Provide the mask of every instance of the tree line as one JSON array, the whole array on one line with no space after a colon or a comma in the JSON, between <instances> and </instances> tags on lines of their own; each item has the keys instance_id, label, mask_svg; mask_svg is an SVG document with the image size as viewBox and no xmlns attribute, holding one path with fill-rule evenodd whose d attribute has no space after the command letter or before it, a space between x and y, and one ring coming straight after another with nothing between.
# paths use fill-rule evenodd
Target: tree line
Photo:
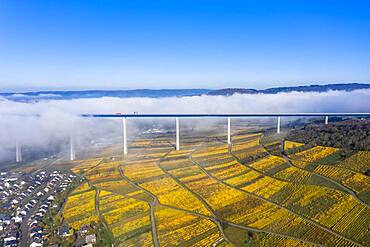
<instances>
[{"instance_id":1,"label":"tree line","mask_svg":"<svg viewBox=\"0 0 370 247\"><path fill-rule=\"evenodd\" d=\"M286 139L293 141L316 145L320 145L355 150L363 150L370 151L370 119L365 119L361 120L357 119L355 120L348 120L339 122L331 123L327 125L321 124L310 124L300 128L294 129L288 133Z\"/></svg>"}]
</instances>

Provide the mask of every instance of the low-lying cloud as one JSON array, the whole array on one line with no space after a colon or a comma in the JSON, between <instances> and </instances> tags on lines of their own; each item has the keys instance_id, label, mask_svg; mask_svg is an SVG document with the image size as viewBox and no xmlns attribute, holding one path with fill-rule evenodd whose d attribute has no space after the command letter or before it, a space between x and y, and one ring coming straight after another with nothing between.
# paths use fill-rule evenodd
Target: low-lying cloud
<instances>
[{"instance_id":1,"label":"low-lying cloud","mask_svg":"<svg viewBox=\"0 0 370 247\"><path fill-rule=\"evenodd\" d=\"M91 113L104 113L108 114L123 113L132 113L136 112L140 114L151 113L259 113L287 113L310 112L370 112L370 90L359 90L351 92L337 91L331 91L323 93L307 93L297 92L273 94L236 94L232 96L201 96L158 98L99 98L64 100L42 100L30 103L17 102L0 98L0 160L13 159L14 155L14 147L16 140L24 146L45 149L59 142L65 142L69 135L78 135L82 141L92 135L96 137L105 136L116 136L121 130L117 120L82 119L77 115ZM30 117L25 115L38 115L38 117Z\"/></svg>"}]
</instances>

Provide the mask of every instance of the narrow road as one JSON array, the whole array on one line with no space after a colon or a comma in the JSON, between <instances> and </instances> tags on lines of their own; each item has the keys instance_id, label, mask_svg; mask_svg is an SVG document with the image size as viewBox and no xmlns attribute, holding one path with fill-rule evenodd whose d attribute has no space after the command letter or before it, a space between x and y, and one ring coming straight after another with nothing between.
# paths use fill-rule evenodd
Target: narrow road
<instances>
[{"instance_id":1,"label":"narrow road","mask_svg":"<svg viewBox=\"0 0 370 247\"><path fill-rule=\"evenodd\" d=\"M204 218L211 220L216 223L222 234L224 236L221 224L225 224L242 229L257 232L269 233L274 235L297 240L303 242L313 245L322 246L322 245L308 241L295 237L267 230L258 229L242 225L237 224L222 220L216 217L213 210L206 202L203 198L193 191L189 190L195 196L209 209L213 216L204 215L196 212L190 211L172 206L159 203L157 196L153 194L149 191L143 188L133 181L124 175L122 165L119 169L122 178L138 189L142 190L154 200L150 202L134 198L137 200L144 201L150 205L150 214L152 229L153 242L155 247L159 247L160 245L158 239L154 212L155 206L160 205ZM192 154L187 158L196 165L209 177L216 180L224 185L240 191L260 200L270 203L278 207L286 210L293 214L306 220L319 228L336 236L346 240L356 245L361 245L351 240L346 238L339 234L325 227L310 219L305 218L300 215L289 210L289 209L279 205L269 200L239 189L234 187L230 186L222 181L214 177L202 168L197 162L192 159ZM175 177L171 176L177 182L182 186L188 188L183 184ZM203 146L205 144L196 147L194 151ZM157 165L160 167L160 160ZM162 170L168 174L163 168Z\"/></svg>"},{"instance_id":2,"label":"narrow road","mask_svg":"<svg viewBox=\"0 0 370 247\"><path fill-rule=\"evenodd\" d=\"M159 243L157 233L156 227L154 210L156 205L159 204L157 197L152 194L152 193L141 187L134 182L130 179L124 175L122 168L121 166L119 169L122 178L138 189L143 191L152 197L153 201L148 202L143 200L141 200L149 204L150 208L150 214L152 230L152 234L153 242L155 247L159 247ZM139 199L134 198L137 200Z\"/></svg>"},{"instance_id":3,"label":"narrow road","mask_svg":"<svg viewBox=\"0 0 370 247\"><path fill-rule=\"evenodd\" d=\"M219 222L242 229L256 232L272 234L274 235L283 237L293 239L309 244L317 246L323 246L318 244L287 235L267 230L264 230L237 224L227 221L212 217L207 215L201 214L196 212L183 209L169 205L160 203L155 195L150 192L147 193L151 194L155 199L155 200L154 204L159 205L183 212L189 214L201 217L207 219L211 220L214 222L218 221ZM146 191L148 191L147 190L137 185L132 181L126 177L127 182L128 181L139 189ZM144 199L139 201L144 201L145 203Z\"/></svg>"},{"instance_id":4,"label":"narrow road","mask_svg":"<svg viewBox=\"0 0 370 247\"><path fill-rule=\"evenodd\" d=\"M23 247L28 247L30 244L29 228L28 221L33 214L38 210L41 205L41 203L45 200L51 195L52 195L52 190L41 197L37 197L35 196L38 192L43 191L43 189L47 186L41 186L31 194L35 197L33 197L29 196L27 201L25 201L23 205L27 204L30 200L35 199L37 202L23 219L21 223L21 234L22 232L20 246ZM59 186L60 182L57 182L55 186L53 187L55 188ZM46 182L42 184L42 185L46 185Z\"/></svg>"},{"instance_id":5,"label":"narrow road","mask_svg":"<svg viewBox=\"0 0 370 247\"><path fill-rule=\"evenodd\" d=\"M294 165L291 161L291 159L286 155L282 153L283 158L288 162L291 166L296 168L307 172L311 174L322 178L334 184L343 189L346 193L350 195L357 201L361 204L368 208L370 208L370 206L360 199L355 192L348 188L342 184L332 179L317 173L299 167Z\"/></svg>"},{"instance_id":6,"label":"narrow road","mask_svg":"<svg viewBox=\"0 0 370 247\"><path fill-rule=\"evenodd\" d=\"M229 185L217 178L210 174L199 164L191 157L189 157L192 162L196 165L209 177L215 180L224 185L237 190L241 192L245 193L251 196L259 199L272 204L278 207L286 210L294 215L295 215L309 222L323 230L343 239L344 239L356 245L362 246L362 245L348 238L343 236L329 228L326 227L317 222L299 214L295 212L284 206L278 204L270 200L240 189Z\"/></svg>"},{"instance_id":7,"label":"narrow road","mask_svg":"<svg viewBox=\"0 0 370 247\"><path fill-rule=\"evenodd\" d=\"M110 235L110 236L114 244L114 237L109 228L102 214L101 214L99 201L100 191L100 190L94 187L89 184L91 188L93 188L95 191L96 192L95 197L95 210L98 217L100 221L103 225L106 230L107 230Z\"/></svg>"},{"instance_id":8,"label":"narrow road","mask_svg":"<svg viewBox=\"0 0 370 247\"><path fill-rule=\"evenodd\" d=\"M283 159L284 158L290 166L309 173L313 176L317 176L329 182L334 184L342 189L342 190L337 189L333 188L330 187L330 189L338 190L339 191L344 192L343 191L348 194L353 196L358 202L367 207L369 207L368 205L359 198L358 197L355 192L346 187L340 183L336 181L317 173L304 169L294 165L291 161L291 159L283 153L281 153ZM276 180L278 180L284 182L293 183L293 182L274 177L256 169L255 168L248 165L243 162L236 156L234 154L230 148L230 154L241 164L245 166L250 169L262 174L262 175L270 177ZM274 156L263 144L259 145L264 148L268 154ZM304 185L306 184L301 184Z\"/></svg>"},{"instance_id":9,"label":"narrow road","mask_svg":"<svg viewBox=\"0 0 370 247\"><path fill-rule=\"evenodd\" d=\"M301 168L293 164L292 159L283 152L280 152L281 156L285 159L290 166L309 173L314 176L317 176L329 182L334 184L339 187L343 190L348 194L354 197L354 199L358 201L361 204L369 208L370 206L359 198L355 192L349 188L338 182L328 177L322 175L318 173ZM269 155L274 155L262 144L260 144L266 151ZM237 159L238 159L235 155L233 156ZM283 142L281 145L284 146ZM263 136L262 134L261 139Z\"/></svg>"},{"instance_id":10,"label":"narrow road","mask_svg":"<svg viewBox=\"0 0 370 247\"><path fill-rule=\"evenodd\" d=\"M157 164L160 169L167 175L173 179L181 186L195 196L207 209L212 215L214 220L213 219L214 222L217 226L224 240L225 240L230 243L232 243L231 242L226 235L220 221L216 216L214 211L208 203L199 195L195 192L193 191L189 188L182 182L176 177L161 167L160 162L164 159L162 158L166 158L167 154L160 158L160 159Z\"/></svg>"}]
</instances>

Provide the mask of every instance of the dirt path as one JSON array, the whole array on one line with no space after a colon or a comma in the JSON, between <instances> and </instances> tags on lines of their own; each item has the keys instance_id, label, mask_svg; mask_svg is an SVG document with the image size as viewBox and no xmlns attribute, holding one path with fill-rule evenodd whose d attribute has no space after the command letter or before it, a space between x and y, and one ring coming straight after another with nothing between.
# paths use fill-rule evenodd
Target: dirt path
<instances>
[{"instance_id":1,"label":"dirt path","mask_svg":"<svg viewBox=\"0 0 370 247\"><path fill-rule=\"evenodd\" d=\"M257 232L273 234L274 235L297 240L303 242L307 243L312 245L321 246L321 245L295 237L267 230L257 229L255 228L237 224L219 219L215 214L213 209L208 204L201 196L191 190L188 189L185 184L181 183L178 179L162 169L166 174L171 176L179 184L190 192L205 205L206 208L211 212L212 216L205 215L195 212L160 203L156 195L153 194L130 179L124 175L122 165L119 169L122 178L138 189L139 189L149 195L154 200L150 202L144 200L131 197L137 200L143 201L149 204L150 208L150 215L151 221L153 242L155 247L159 247L160 245L158 239L156 224L155 219L155 206L161 205L170 208L211 220L216 224L224 238L226 240L230 242L226 237L223 231L222 225L227 225L235 227L240 229ZM361 245L351 240L344 237L312 220L305 218L298 214L293 212L288 209L273 202L269 200L239 189L232 186L228 185L221 180L214 177L206 171L196 162L192 158L190 153L188 159L196 165L211 178L216 180L221 183L227 186L269 203L270 203L280 208L283 208L293 214L304 219L325 231L337 236L350 242L357 245ZM203 144L196 147L194 151L204 146ZM160 160L157 165L160 167Z\"/></svg>"},{"instance_id":2,"label":"dirt path","mask_svg":"<svg viewBox=\"0 0 370 247\"><path fill-rule=\"evenodd\" d=\"M193 191L189 188L182 182L176 177L171 174L167 171L161 167L160 163L167 155L167 154L161 158L158 162L157 164L160 169L167 175L176 181L180 186L188 191L196 197L207 209L212 215L212 219L215 224L216 224L224 240L225 240L230 243L232 243L228 238L225 233L220 221L216 216L214 211L208 203L199 195L195 192Z\"/></svg>"},{"instance_id":3,"label":"dirt path","mask_svg":"<svg viewBox=\"0 0 370 247\"><path fill-rule=\"evenodd\" d=\"M355 192L349 188L338 182L328 177L322 175L318 173L301 168L293 164L292 159L287 156L284 152L280 152L282 158L284 158L291 167L294 167L302 171L310 173L312 176L316 176L321 178L337 186L342 189L341 191L346 193L354 197L354 199L358 201L361 204L369 208L370 206L359 198ZM269 155L274 155L262 144L260 144L266 151ZM237 160L238 158L234 156ZM283 142L282 145L284 147ZM330 189L334 189L336 188L332 188ZM263 136L262 134L261 139ZM252 169L254 168L249 167Z\"/></svg>"},{"instance_id":4,"label":"dirt path","mask_svg":"<svg viewBox=\"0 0 370 247\"><path fill-rule=\"evenodd\" d=\"M342 184L332 179L317 173L299 167L294 165L289 157L284 154L282 154L283 158L292 166L296 168L307 172L313 175L320 177L325 180L330 182L343 189L346 193L350 195L357 201L361 204L368 208L370 208L370 206L360 199L355 192L348 188Z\"/></svg>"},{"instance_id":5,"label":"dirt path","mask_svg":"<svg viewBox=\"0 0 370 247\"><path fill-rule=\"evenodd\" d=\"M185 213L201 217L207 219L211 220L214 222L218 221L218 222L232 226L236 227L240 229L252 231L262 233L266 233L287 238L293 239L309 244L317 246L323 246L318 244L287 235L278 233L271 231L267 230L263 230L255 228L237 224L223 220L213 217L202 214L196 212L183 209L169 205L165 204L161 204L158 200L156 196L150 192L147 193L149 193L154 197L156 198L155 200L155 204L158 205L170 208L176 210L181 211ZM129 182L136 186L140 189L146 191L145 189L135 184L134 182L127 178ZM144 199L139 201L144 201L145 203Z\"/></svg>"},{"instance_id":6,"label":"dirt path","mask_svg":"<svg viewBox=\"0 0 370 247\"><path fill-rule=\"evenodd\" d=\"M94 187L91 187L96 190L95 199L95 209L96 213L98 216L99 220L102 224L103 226L109 234L113 244L114 242L115 244L115 239L112 232L110 230L106 222L106 221L101 213L100 208L99 198L100 194L100 189L98 189Z\"/></svg>"},{"instance_id":7,"label":"dirt path","mask_svg":"<svg viewBox=\"0 0 370 247\"><path fill-rule=\"evenodd\" d=\"M150 208L150 217L151 221L152 233L153 242L155 247L159 247L159 244L157 232L155 220L155 213L154 215L155 206L160 204L159 203L157 197L145 189L141 187L134 182L130 179L124 175L122 168L121 166L119 169L122 178L128 182L136 188L143 191L152 197L153 201L148 202L143 200L140 200L149 204ZM139 200L139 199L134 198L134 199Z\"/></svg>"},{"instance_id":8,"label":"dirt path","mask_svg":"<svg viewBox=\"0 0 370 247\"><path fill-rule=\"evenodd\" d=\"M327 227L320 224L308 218L290 210L290 209L284 206L278 204L268 199L259 196L252 193L248 192L227 184L221 180L208 173L204 168L191 157L188 158L203 171L208 177L213 179L224 185L237 190L241 192L245 193L251 196L259 199L272 204L278 207L286 210L292 214L297 216L309 222L323 230L343 239L344 239L356 245L362 246L362 245L348 238L343 236Z\"/></svg>"}]
</instances>

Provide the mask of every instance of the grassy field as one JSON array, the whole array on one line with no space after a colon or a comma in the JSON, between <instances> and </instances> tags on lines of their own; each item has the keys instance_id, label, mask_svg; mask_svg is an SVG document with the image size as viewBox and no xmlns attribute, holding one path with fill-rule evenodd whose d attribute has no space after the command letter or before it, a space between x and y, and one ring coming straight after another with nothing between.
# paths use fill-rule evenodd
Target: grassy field
<instances>
[{"instance_id":1,"label":"grassy field","mask_svg":"<svg viewBox=\"0 0 370 247\"><path fill-rule=\"evenodd\" d=\"M83 183L70 194L62 212L65 222L76 229L85 224L96 223L105 228L105 236L117 246L370 246L370 228L370 178L363 173L370 167L370 153L362 151L341 159L340 149L322 146L309 146L302 143L272 140L271 143L261 142L263 133L242 133L233 135L233 143L230 147L222 140L223 136L194 141L189 137L184 137L184 145L180 151L174 150L172 140L164 137L157 140L144 139L135 141L132 145L129 156L95 158L90 160L82 160L74 162L73 172L86 178L87 182Z\"/></svg>"}]
</instances>

